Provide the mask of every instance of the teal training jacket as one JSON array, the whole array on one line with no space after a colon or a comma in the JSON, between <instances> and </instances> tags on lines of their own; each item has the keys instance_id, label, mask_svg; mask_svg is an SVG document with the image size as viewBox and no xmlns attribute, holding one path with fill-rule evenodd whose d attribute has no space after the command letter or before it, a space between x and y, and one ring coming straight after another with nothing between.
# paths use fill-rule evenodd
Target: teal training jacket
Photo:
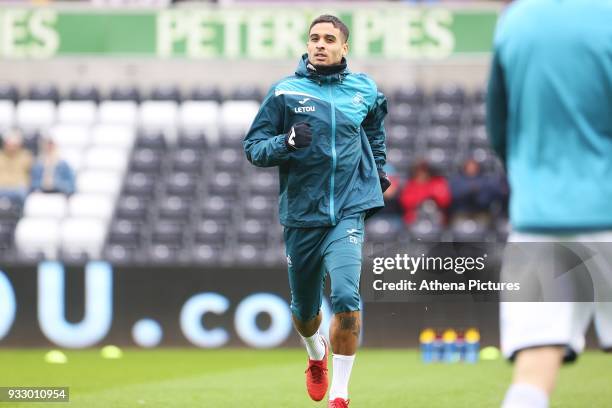
<instances>
[{"instance_id":1,"label":"teal training jacket","mask_svg":"<svg viewBox=\"0 0 612 408\"><path fill-rule=\"evenodd\" d=\"M319 75L307 69L307 55L305 54L299 64L295 75L283 79L271 87L243 143L247 159L256 166L263 167L278 166L280 181L279 214L281 224L288 227L311 227L332 226L345 216L365 212L371 213L384 205L377 169L383 167L386 160L385 133L383 122L387 109L386 99L377 89L376 84L365 74L353 73L346 69L337 74ZM306 122L310 124L313 135L312 145L291 153L285 146L285 135L296 122Z\"/></svg>"},{"instance_id":2,"label":"teal training jacket","mask_svg":"<svg viewBox=\"0 0 612 408\"><path fill-rule=\"evenodd\" d=\"M513 228L521 231L540 230L591 230L612 228L612 0L521 0L513 3L501 16L496 31L493 60L487 98L487 119L492 145L506 163L511 188L510 215Z\"/></svg>"}]
</instances>

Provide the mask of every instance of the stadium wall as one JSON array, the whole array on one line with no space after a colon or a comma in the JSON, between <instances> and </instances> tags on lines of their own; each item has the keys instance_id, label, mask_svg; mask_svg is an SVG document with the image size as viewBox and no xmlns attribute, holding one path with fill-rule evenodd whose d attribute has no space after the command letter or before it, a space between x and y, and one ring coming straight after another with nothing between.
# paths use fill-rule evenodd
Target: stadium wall
<instances>
[{"instance_id":1,"label":"stadium wall","mask_svg":"<svg viewBox=\"0 0 612 408\"><path fill-rule=\"evenodd\" d=\"M57 262L44 262L35 267L18 266L2 268L0 272L0 347L44 347L81 348L111 344L136 347L253 347L258 348L299 346L299 341L291 326L286 270L279 268L229 268L215 269L190 266L148 267L115 267L105 262L92 262L84 266L65 266ZM497 305L493 303L382 303L372 302L363 304L362 342L365 347L418 347L418 333L425 327L464 329L477 326L481 331L483 344L496 345L498 341ZM331 312L327 297L323 303L324 327L328 327Z\"/></svg>"}]
</instances>

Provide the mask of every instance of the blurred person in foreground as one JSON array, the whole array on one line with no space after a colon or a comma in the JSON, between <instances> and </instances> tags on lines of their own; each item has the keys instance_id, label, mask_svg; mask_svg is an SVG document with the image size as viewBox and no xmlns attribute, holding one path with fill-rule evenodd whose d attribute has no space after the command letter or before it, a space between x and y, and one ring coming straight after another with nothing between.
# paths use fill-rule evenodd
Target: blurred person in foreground
<instances>
[{"instance_id":1,"label":"blurred person in foreground","mask_svg":"<svg viewBox=\"0 0 612 408\"><path fill-rule=\"evenodd\" d=\"M490 210L495 203L500 203L505 195L504 182L499 176L484 174L478 162L472 158L468 158L463 164L461 171L451 176L449 182L451 194L451 222L466 219L473 219L488 224L491 220Z\"/></svg>"},{"instance_id":2,"label":"blurred person in foreground","mask_svg":"<svg viewBox=\"0 0 612 408\"><path fill-rule=\"evenodd\" d=\"M449 186L446 178L435 174L426 160L417 160L411 170L411 175L402 190L400 196L400 203L404 211L404 224L409 225L417 220L419 209L427 202L432 201L442 213L449 207L451 200L451 196Z\"/></svg>"},{"instance_id":3,"label":"blurred person in foreground","mask_svg":"<svg viewBox=\"0 0 612 408\"><path fill-rule=\"evenodd\" d=\"M386 159L384 120L387 111L385 96L378 92L376 84L365 74L352 72L347 68L348 28L336 16L322 15L312 22L308 33L307 53L302 56L295 74L279 81L271 87L244 141L244 150L249 161L256 166L265 167L278 166L280 179L280 221L284 229L294 326L304 340L309 358L306 373L307 390L311 398L317 401L324 398L328 385L327 368L328 344L319 331L323 290L326 274L330 276L333 317L330 327L330 340L333 352L333 373L328 406L336 408L348 407L348 384L358 344L361 323L359 290L365 217L384 206L383 193L391 184L383 170Z\"/></svg>"},{"instance_id":4,"label":"blurred person in foreground","mask_svg":"<svg viewBox=\"0 0 612 408\"><path fill-rule=\"evenodd\" d=\"M2 152L0 150L0 197L6 197L23 203L28 191L30 180L30 171L32 164L32 156L30 152L22 146L22 137L20 131L15 129L9 131L4 135Z\"/></svg>"},{"instance_id":5,"label":"blurred person in foreground","mask_svg":"<svg viewBox=\"0 0 612 408\"><path fill-rule=\"evenodd\" d=\"M31 183L30 190L35 192L54 193L59 193L67 195L71 195L75 190L75 176L73 170L66 161L60 158L56 144L51 137L42 138L41 145L41 152L31 171Z\"/></svg>"},{"instance_id":6,"label":"blurred person in foreground","mask_svg":"<svg viewBox=\"0 0 612 408\"><path fill-rule=\"evenodd\" d=\"M612 74L612 0L524 0L515 2L501 16L496 30L493 58L487 97L487 125L493 147L506 164L511 192L510 200L511 242L572 242L587 246L612 241ZM503 408L546 408L562 362L576 356L584 347L584 333L592 316L603 347L612 347L612 303L567 302L502 302L500 306L502 348L504 355L514 361L514 378L505 396ZM537 270L525 263L514 272L523 275L536 274ZM603 257L602 275L611 279L610 259Z\"/></svg>"}]
</instances>

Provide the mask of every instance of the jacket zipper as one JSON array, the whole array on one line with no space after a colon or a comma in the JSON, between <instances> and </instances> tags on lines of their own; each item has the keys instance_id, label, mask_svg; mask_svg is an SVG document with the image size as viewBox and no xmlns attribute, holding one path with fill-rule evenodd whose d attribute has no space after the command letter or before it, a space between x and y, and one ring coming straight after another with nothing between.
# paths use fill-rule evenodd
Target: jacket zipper
<instances>
[{"instance_id":1,"label":"jacket zipper","mask_svg":"<svg viewBox=\"0 0 612 408\"><path fill-rule=\"evenodd\" d=\"M336 127L335 106L331 81L328 84L329 94L331 105L331 143L332 165L332 170L330 180L330 219L332 225L336 225L334 202L335 175L337 158L336 155L336 146L335 142L336 134Z\"/></svg>"}]
</instances>

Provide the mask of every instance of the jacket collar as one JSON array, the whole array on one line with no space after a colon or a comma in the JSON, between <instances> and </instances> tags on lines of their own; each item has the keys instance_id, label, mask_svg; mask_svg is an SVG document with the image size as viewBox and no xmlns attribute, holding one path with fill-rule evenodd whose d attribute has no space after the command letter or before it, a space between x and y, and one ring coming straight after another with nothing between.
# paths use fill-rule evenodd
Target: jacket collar
<instances>
[{"instance_id":1,"label":"jacket collar","mask_svg":"<svg viewBox=\"0 0 612 408\"><path fill-rule=\"evenodd\" d=\"M350 74L350 70L347 68L345 68L339 72L334 73L326 75L322 73L317 72L316 70L308 60L308 54L306 53L302 55L302 56L295 73L297 76L304 77L308 78L320 84L323 82L342 82L347 75ZM346 64L346 60L347 59L343 58L342 62Z\"/></svg>"}]
</instances>

